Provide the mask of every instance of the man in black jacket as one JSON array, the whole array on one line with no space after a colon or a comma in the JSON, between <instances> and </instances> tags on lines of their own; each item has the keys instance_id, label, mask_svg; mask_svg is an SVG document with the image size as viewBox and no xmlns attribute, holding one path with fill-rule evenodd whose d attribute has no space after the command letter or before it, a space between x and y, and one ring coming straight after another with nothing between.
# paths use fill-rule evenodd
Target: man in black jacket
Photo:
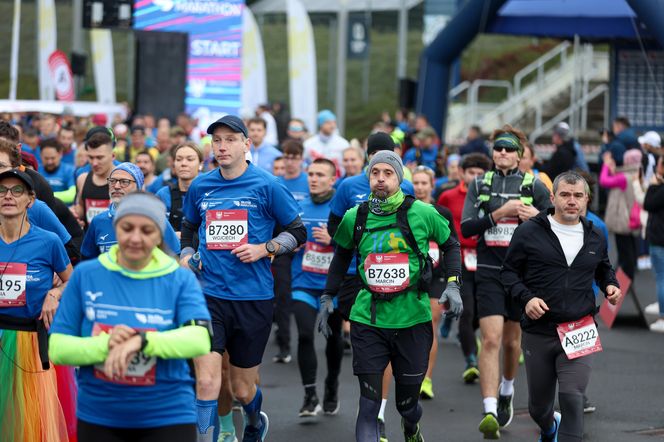
<instances>
[{"instance_id":1,"label":"man in black jacket","mask_svg":"<svg viewBox=\"0 0 664 442\"><path fill-rule=\"evenodd\" d=\"M517 228L512 238L501 272L502 281L509 293L522 307L521 325L523 332L522 342L528 381L530 414L541 429L541 441L581 441L583 436L584 393L590 377L592 354L602 349L593 317L597 310L592 284L595 279L611 304L616 304L622 295L608 257L606 241L600 231L581 215L586 210L589 188L585 180L573 171L559 175L554 181L552 201L555 208L542 212ZM557 380L559 391L559 402L562 415L553 412Z\"/></svg>"},{"instance_id":2,"label":"man in black jacket","mask_svg":"<svg viewBox=\"0 0 664 442\"><path fill-rule=\"evenodd\" d=\"M656 332L664 333L664 156L660 156L657 162L655 172L645 197L644 204L644 209L648 211L649 215L646 230L646 238L650 245L650 253L653 269L655 273L658 299L658 309L656 312L659 316L658 320L650 325L650 330Z\"/></svg>"},{"instance_id":3,"label":"man in black jacket","mask_svg":"<svg viewBox=\"0 0 664 442\"><path fill-rule=\"evenodd\" d=\"M573 139L570 134L569 125L562 123L555 126L553 130L552 141L556 147L556 151L552 155L550 159L543 165L541 171L544 172L553 180L560 174L574 169L577 155Z\"/></svg>"}]
</instances>

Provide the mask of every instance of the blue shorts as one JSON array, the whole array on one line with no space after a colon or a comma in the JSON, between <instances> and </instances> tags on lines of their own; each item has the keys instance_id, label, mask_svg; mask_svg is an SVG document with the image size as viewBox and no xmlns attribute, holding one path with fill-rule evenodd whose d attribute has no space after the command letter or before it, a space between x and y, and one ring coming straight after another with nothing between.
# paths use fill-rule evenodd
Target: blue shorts
<instances>
[{"instance_id":1,"label":"blue shorts","mask_svg":"<svg viewBox=\"0 0 664 442\"><path fill-rule=\"evenodd\" d=\"M212 320L213 337L212 342L212 350L221 354L228 352L231 364L236 367L243 368L250 368L260 365L271 330L273 318L273 300L232 301L209 296L205 296L207 304Z\"/></svg>"},{"instance_id":2,"label":"blue shorts","mask_svg":"<svg viewBox=\"0 0 664 442\"><path fill-rule=\"evenodd\" d=\"M317 290L295 289L292 293L292 300L302 302L309 306L317 311L320 309L320 297L323 291L321 290ZM333 297L333 305L336 310L338 307L338 301L337 297Z\"/></svg>"}]
</instances>

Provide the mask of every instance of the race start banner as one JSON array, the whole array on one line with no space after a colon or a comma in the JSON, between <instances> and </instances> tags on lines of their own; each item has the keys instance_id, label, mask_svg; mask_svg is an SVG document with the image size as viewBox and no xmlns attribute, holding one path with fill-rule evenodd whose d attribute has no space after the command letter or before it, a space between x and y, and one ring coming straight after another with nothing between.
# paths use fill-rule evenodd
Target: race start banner
<instances>
[{"instance_id":1,"label":"race start banner","mask_svg":"<svg viewBox=\"0 0 664 442\"><path fill-rule=\"evenodd\" d=\"M242 28L244 1L240 0L136 0L134 4L134 28L147 31L180 32L189 34L189 47L185 106L186 112L198 119L202 127L228 113L237 114L241 106L242 66Z\"/></svg>"}]
</instances>

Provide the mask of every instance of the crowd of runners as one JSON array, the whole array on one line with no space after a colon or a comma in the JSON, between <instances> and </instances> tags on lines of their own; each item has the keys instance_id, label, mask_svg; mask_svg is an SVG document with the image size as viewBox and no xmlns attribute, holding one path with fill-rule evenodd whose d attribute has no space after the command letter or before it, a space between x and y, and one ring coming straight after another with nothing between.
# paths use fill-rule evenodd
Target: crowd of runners
<instances>
[{"instance_id":1,"label":"crowd of runners","mask_svg":"<svg viewBox=\"0 0 664 442\"><path fill-rule=\"evenodd\" d=\"M355 439L360 442L385 442L385 407L391 402L397 409L405 442L424 442L421 401L435 398L433 376L439 340L456 328L466 366L457 381L480 384L478 438L497 439L513 418L514 381L523 363L528 387L528 410L540 433L540 441L582 441L584 413L595 409L585 394L595 353L602 350L595 318L600 295L615 305L623 295L608 256L608 232L615 234L620 267L630 276L652 266L658 279L659 303L648 307L661 317L650 329L664 332L664 163L659 134L650 131L637 139L625 118L617 118L602 147L599 183L608 195L605 221L588 210L597 188L582 151L564 122L554 127L555 152L542 164L522 131L508 125L494 130L485 141L480 128L474 126L462 147L445 147L424 116L411 117L404 111L376 123L364 140L346 140L339 134L333 112L321 111L312 135L301 120L261 108L249 118L227 115L202 130L184 113L175 122L137 114L129 121L108 121L103 114L84 118L71 115L0 114L0 441L121 441L226 442L267 440L270 420L263 406L260 369L271 334L280 348L271 361L287 364L296 359L302 385L290 387L304 399L297 413L304 420L320 414L357 413ZM344 353L350 351L360 391L356 409L340 410L339 385ZM325 340L325 379L319 383L316 337ZM233 407L241 407L244 427L235 429ZM288 434L270 433L270 440L290 440Z\"/></svg>"}]
</instances>

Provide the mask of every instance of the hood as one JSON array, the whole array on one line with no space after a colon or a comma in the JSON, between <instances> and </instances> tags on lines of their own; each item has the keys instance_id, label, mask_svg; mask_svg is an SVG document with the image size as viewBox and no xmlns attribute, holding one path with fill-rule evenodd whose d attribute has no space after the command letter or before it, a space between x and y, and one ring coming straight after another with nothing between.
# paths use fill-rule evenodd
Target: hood
<instances>
[{"instance_id":1,"label":"hood","mask_svg":"<svg viewBox=\"0 0 664 442\"><path fill-rule=\"evenodd\" d=\"M158 248L153 249L151 260L148 265L144 268L138 271L130 270L119 265L117 259L119 248L115 243L108 252L103 254L98 257L99 262L108 270L118 272L129 278L136 279L149 279L163 276L167 274L175 272L179 267L177 261L169 256Z\"/></svg>"}]
</instances>

